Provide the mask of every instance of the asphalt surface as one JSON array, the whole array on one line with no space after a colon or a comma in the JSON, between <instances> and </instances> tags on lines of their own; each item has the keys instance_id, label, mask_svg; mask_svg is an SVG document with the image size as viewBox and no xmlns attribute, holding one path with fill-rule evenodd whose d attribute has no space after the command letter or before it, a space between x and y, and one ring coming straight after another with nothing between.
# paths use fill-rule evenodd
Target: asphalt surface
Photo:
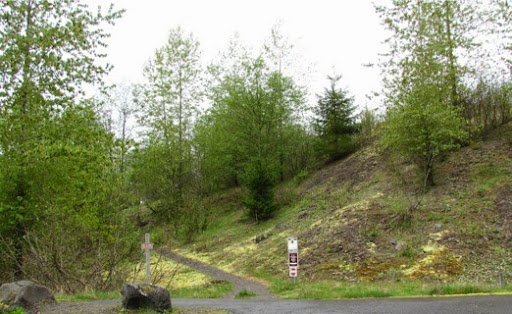
<instances>
[{"instance_id":1,"label":"asphalt surface","mask_svg":"<svg viewBox=\"0 0 512 314\"><path fill-rule=\"evenodd\" d=\"M403 313L424 314L428 313L437 314L480 313L499 314L512 313L512 296L465 296L461 297L406 298L402 299L393 298L389 299L339 300L330 301L322 300L261 300L193 299L172 299L173 307L202 307L224 309L234 313L278 313L282 314L290 313Z\"/></svg>"},{"instance_id":2,"label":"asphalt surface","mask_svg":"<svg viewBox=\"0 0 512 314\"><path fill-rule=\"evenodd\" d=\"M291 313L295 314L304 313L400 313L427 314L464 314L469 313L508 314L512 313L512 296L473 296L451 297L407 298L340 300L282 300L274 299L270 300L234 299L172 299L173 308L192 309L186 313L196 313L195 308L222 309L232 313L275 313L282 314ZM44 307L39 309L38 313L46 314L89 313L117 313L121 304L120 300L103 300L87 302L65 302ZM203 311L197 311L197 313L206 313Z\"/></svg>"}]
</instances>

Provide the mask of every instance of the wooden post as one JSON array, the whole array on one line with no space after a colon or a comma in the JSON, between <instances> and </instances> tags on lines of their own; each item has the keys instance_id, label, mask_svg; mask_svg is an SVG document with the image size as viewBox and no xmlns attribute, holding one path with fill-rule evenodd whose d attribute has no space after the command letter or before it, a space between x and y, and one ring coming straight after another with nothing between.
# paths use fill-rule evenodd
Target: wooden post
<instances>
[{"instance_id":1,"label":"wooden post","mask_svg":"<svg viewBox=\"0 0 512 314\"><path fill-rule=\"evenodd\" d=\"M498 279L499 285L502 289L506 284L504 279L504 275L503 270L500 269L498 275Z\"/></svg>"},{"instance_id":2,"label":"wooden post","mask_svg":"<svg viewBox=\"0 0 512 314\"><path fill-rule=\"evenodd\" d=\"M145 283L149 285L151 284L150 264L150 251L153 247L153 246L150 242L150 234L146 232L145 236L145 240L142 244L141 246L144 251L145 249L146 265L146 279Z\"/></svg>"}]
</instances>

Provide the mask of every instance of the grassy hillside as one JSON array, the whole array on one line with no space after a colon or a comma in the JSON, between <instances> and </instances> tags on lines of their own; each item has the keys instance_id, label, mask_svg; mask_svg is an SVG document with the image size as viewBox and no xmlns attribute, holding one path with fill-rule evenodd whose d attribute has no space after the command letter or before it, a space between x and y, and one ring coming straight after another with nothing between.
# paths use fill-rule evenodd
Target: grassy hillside
<instances>
[{"instance_id":1,"label":"grassy hillside","mask_svg":"<svg viewBox=\"0 0 512 314\"><path fill-rule=\"evenodd\" d=\"M299 238L301 289L310 289L302 295L315 297L315 289L321 290L326 283L333 290L356 286L381 287L373 296L395 295L391 292L383 292L382 287L392 288L397 284L414 294L435 293L477 292L481 290L467 285L496 286L499 270L503 272L508 283L512 282L512 125L508 124L480 141L446 156L435 169L436 186L425 194L417 195L414 190L414 172L408 164L393 165L375 145L368 146L347 158L306 176L301 176L279 187L277 195L281 208L273 219L258 225L246 220L246 213L240 205L242 190L232 190L215 196L213 200L215 214L207 230L189 245L174 243L168 246L189 257L201 260L227 271L259 279L272 285L273 290L285 296L300 296L296 288L287 285L286 237L294 236ZM440 284L461 285L465 288L443 291Z\"/></svg>"}]
</instances>

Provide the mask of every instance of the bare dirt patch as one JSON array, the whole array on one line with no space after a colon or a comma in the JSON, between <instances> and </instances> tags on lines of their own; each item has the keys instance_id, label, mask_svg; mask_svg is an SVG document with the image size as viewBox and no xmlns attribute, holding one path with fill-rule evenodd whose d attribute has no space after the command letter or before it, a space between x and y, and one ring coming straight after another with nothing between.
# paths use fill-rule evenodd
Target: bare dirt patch
<instances>
[{"instance_id":1,"label":"bare dirt patch","mask_svg":"<svg viewBox=\"0 0 512 314\"><path fill-rule=\"evenodd\" d=\"M504 237L504 241L508 248L512 248L512 185L505 185L498 190L497 195L495 202L495 206L498 212L500 219L500 223L503 229L502 236Z\"/></svg>"}]
</instances>

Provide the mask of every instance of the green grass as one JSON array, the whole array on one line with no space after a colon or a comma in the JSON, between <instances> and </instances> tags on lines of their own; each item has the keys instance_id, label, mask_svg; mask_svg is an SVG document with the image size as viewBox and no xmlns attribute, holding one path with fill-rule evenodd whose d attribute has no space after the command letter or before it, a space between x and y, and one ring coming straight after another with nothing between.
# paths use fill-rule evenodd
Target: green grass
<instances>
[{"instance_id":1,"label":"green grass","mask_svg":"<svg viewBox=\"0 0 512 314\"><path fill-rule=\"evenodd\" d=\"M233 284L229 282L223 281L214 281L214 282L205 286L198 287L192 288L187 288L175 289L171 291L171 297L174 298L221 298L227 293L233 290Z\"/></svg>"},{"instance_id":2,"label":"green grass","mask_svg":"<svg viewBox=\"0 0 512 314\"><path fill-rule=\"evenodd\" d=\"M487 293L491 293L494 289L490 287L479 286L470 284L462 285L448 285L436 287L432 288L429 292L430 295L451 295L466 294Z\"/></svg>"},{"instance_id":3,"label":"green grass","mask_svg":"<svg viewBox=\"0 0 512 314\"><path fill-rule=\"evenodd\" d=\"M294 284L287 281L278 280L274 282L271 287L271 291L280 297L292 299L342 299L365 298L402 297L422 296L445 295L456 295L473 294L512 293L512 285L500 288L487 285L467 284L452 284L428 283L417 281L393 282L366 282L354 283L329 281L311 282L301 282Z\"/></svg>"},{"instance_id":4,"label":"green grass","mask_svg":"<svg viewBox=\"0 0 512 314\"><path fill-rule=\"evenodd\" d=\"M83 292L79 292L72 294L63 294L59 293L55 294L55 297L58 302L69 301L75 302L78 301L102 300L119 299L122 297L119 291L85 291Z\"/></svg>"},{"instance_id":5,"label":"green grass","mask_svg":"<svg viewBox=\"0 0 512 314\"><path fill-rule=\"evenodd\" d=\"M257 293L243 289L234 297L237 299L241 299L254 297L258 295Z\"/></svg>"},{"instance_id":6,"label":"green grass","mask_svg":"<svg viewBox=\"0 0 512 314\"><path fill-rule=\"evenodd\" d=\"M19 308L16 308L12 310L3 312L4 311L0 311L1 313L10 314L25 314L27 313L24 309L17 307Z\"/></svg>"}]
</instances>

